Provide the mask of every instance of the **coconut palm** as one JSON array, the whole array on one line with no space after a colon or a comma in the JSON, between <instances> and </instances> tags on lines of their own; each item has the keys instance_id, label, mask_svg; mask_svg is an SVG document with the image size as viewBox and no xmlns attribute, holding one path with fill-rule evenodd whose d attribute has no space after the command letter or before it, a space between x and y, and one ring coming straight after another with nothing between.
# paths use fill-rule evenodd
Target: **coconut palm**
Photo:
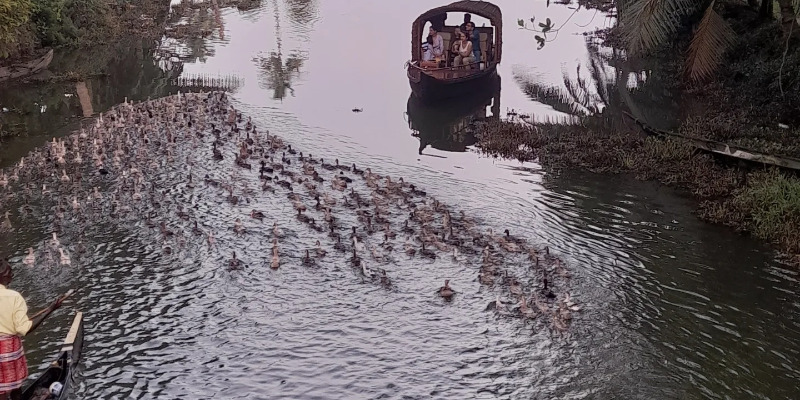
<instances>
[{"instance_id":1,"label":"coconut palm","mask_svg":"<svg viewBox=\"0 0 800 400\"><path fill-rule=\"evenodd\" d=\"M623 29L628 49L632 54L639 54L649 51L673 38L685 17L702 10L703 15L691 39L686 64L686 71L691 78L697 80L710 76L722 60L723 54L734 41L735 35L732 29L714 9L715 1L713 0L707 5L699 0L626 0L620 2L620 25Z\"/></svg>"},{"instance_id":2,"label":"coconut palm","mask_svg":"<svg viewBox=\"0 0 800 400\"><path fill-rule=\"evenodd\" d=\"M697 80L710 76L722 60L723 54L735 39L735 33L727 23L715 10L715 0L708 2L704 0L619 0L620 25L622 26L629 51L634 54L648 51L671 39L687 16L702 12L702 17L695 30L689 47L686 68L690 77ZM800 28L797 21L798 13L797 0L778 0L781 23L785 34L800 37ZM760 0L761 16L772 18L772 8L773 0ZM749 4L754 7L758 6L759 0L748 0Z\"/></svg>"}]
</instances>

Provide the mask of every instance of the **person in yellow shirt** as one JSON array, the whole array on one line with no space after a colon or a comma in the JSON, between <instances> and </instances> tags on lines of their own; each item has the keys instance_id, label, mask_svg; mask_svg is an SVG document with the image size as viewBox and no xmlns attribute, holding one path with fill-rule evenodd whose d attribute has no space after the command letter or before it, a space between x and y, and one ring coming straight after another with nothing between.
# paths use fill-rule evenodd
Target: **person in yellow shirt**
<instances>
[{"instance_id":1,"label":"person in yellow shirt","mask_svg":"<svg viewBox=\"0 0 800 400\"><path fill-rule=\"evenodd\" d=\"M23 297L17 292L6 288L13 279L13 269L6 259L0 259L0 400L18 398L21 386L28 375L27 364L20 337L29 333L39 325L48 315L61 306L62 299L58 299L43 310L29 318L27 314L27 304Z\"/></svg>"}]
</instances>

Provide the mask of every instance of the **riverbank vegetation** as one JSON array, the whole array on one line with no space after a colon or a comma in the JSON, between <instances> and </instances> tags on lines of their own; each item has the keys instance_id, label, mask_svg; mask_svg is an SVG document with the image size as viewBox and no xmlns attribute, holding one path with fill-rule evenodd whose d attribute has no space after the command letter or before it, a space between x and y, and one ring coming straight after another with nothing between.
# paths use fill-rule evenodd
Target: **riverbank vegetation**
<instances>
[{"instance_id":1,"label":"riverbank vegetation","mask_svg":"<svg viewBox=\"0 0 800 400\"><path fill-rule=\"evenodd\" d=\"M0 64L5 59L9 62L32 54L42 47L75 46L84 46L115 41L125 35L135 33L139 35L161 31L169 8L169 2L153 0L124 1L120 2L104 0L0 0Z\"/></svg>"},{"instance_id":2,"label":"riverbank vegetation","mask_svg":"<svg viewBox=\"0 0 800 400\"><path fill-rule=\"evenodd\" d=\"M693 18L688 14L683 26L653 28L672 38L657 47L659 41L635 44L640 47L655 46L649 58L637 57L630 52L630 27L617 27L601 32L586 41L590 59L586 73L576 79L565 76L565 88L545 87L523 79L520 83L531 98L553 106L557 110L571 115L569 124L525 121L519 118L487 125L481 136L479 148L488 154L525 160L537 160L548 168L576 167L598 172L631 173L642 179L652 179L690 191L700 201L698 215L708 221L725 224L778 244L795 264L800 264L800 181L795 173L729 159L699 151L688 141L679 137L660 137L647 135L640 125L660 127L669 102L658 93L673 92L678 93L676 123L672 128L680 136L712 140L767 154L800 158L800 52L796 51L800 44L791 21L766 17L760 3L754 4L716 2ZM705 72L697 74L697 36L715 34L701 31L704 19L709 18L709 9L735 40L717 44L724 47L717 61L712 54L700 57ZM602 65L612 65L616 71L608 77ZM636 85L630 89L631 76ZM712 53L720 49L706 49Z\"/></svg>"}]
</instances>

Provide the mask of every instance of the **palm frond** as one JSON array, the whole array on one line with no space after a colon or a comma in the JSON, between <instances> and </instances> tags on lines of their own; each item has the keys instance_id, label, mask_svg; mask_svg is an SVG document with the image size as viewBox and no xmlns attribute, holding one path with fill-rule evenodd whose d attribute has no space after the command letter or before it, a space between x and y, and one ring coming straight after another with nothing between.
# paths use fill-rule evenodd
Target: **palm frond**
<instances>
[{"instance_id":1,"label":"palm frond","mask_svg":"<svg viewBox=\"0 0 800 400\"><path fill-rule=\"evenodd\" d=\"M686 69L691 79L696 80L700 80L711 76L716 70L723 58L725 52L735 40L735 33L728 24L713 8L714 3L713 0L706 10L702 19L699 24L688 49L688 53Z\"/></svg>"},{"instance_id":2,"label":"palm frond","mask_svg":"<svg viewBox=\"0 0 800 400\"><path fill-rule=\"evenodd\" d=\"M563 113L575 116L587 116L589 112L582 104L578 103L571 93L566 92L562 89L557 87L543 85L522 79L517 79L522 90L531 100L536 101L549 106L555 110Z\"/></svg>"},{"instance_id":3,"label":"palm frond","mask_svg":"<svg viewBox=\"0 0 800 400\"><path fill-rule=\"evenodd\" d=\"M653 49L668 39L676 32L681 18L691 12L698 3L694 0L629 0L620 13L620 20L628 50L633 54L645 52Z\"/></svg>"}]
</instances>

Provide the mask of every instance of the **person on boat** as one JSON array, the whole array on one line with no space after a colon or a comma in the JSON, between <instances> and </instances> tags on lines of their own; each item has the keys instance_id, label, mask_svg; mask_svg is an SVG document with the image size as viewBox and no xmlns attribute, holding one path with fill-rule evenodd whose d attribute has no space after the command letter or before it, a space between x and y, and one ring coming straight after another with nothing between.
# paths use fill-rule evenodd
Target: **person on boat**
<instances>
[{"instance_id":1,"label":"person on boat","mask_svg":"<svg viewBox=\"0 0 800 400\"><path fill-rule=\"evenodd\" d=\"M467 65L472 64L475 60L473 54L472 44L467 38L465 34L459 32L458 36L458 40L455 42L458 46L458 54L455 58L454 62L454 66Z\"/></svg>"},{"instance_id":2,"label":"person on boat","mask_svg":"<svg viewBox=\"0 0 800 400\"><path fill-rule=\"evenodd\" d=\"M475 29L474 23L470 21L465 24L465 27L468 38L472 44L472 49L474 60L474 62L480 62L481 60L480 33Z\"/></svg>"},{"instance_id":3,"label":"person on boat","mask_svg":"<svg viewBox=\"0 0 800 400\"><path fill-rule=\"evenodd\" d=\"M453 41L449 50L450 52L450 59L455 60L455 57L457 57L459 52L459 38L463 31L462 32L459 28L455 28L453 35L452 34Z\"/></svg>"},{"instance_id":4,"label":"person on boat","mask_svg":"<svg viewBox=\"0 0 800 400\"><path fill-rule=\"evenodd\" d=\"M433 61L434 57L433 56L433 52L432 48L433 44L433 39L431 35L428 35L424 44L423 42L422 49L423 50L422 59L424 61Z\"/></svg>"},{"instance_id":5,"label":"person on boat","mask_svg":"<svg viewBox=\"0 0 800 400\"><path fill-rule=\"evenodd\" d=\"M469 13L465 13L463 17L463 22L460 26L460 30L463 32L466 32L466 25L471 22L471 14Z\"/></svg>"},{"instance_id":6,"label":"person on boat","mask_svg":"<svg viewBox=\"0 0 800 400\"><path fill-rule=\"evenodd\" d=\"M420 63L422 67L429 67L438 68L443 57L444 53L444 48L443 39L438 30L435 26L431 25L429 29L429 33L432 41L431 48L431 52L433 59L428 61L424 60Z\"/></svg>"},{"instance_id":7,"label":"person on boat","mask_svg":"<svg viewBox=\"0 0 800 400\"><path fill-rule=\"evenodd\" d=\"M19 398L21 386L28 375L26 358L20 337L26 335L35 329L50 313L59 308L63 299L57 300L31 318L27 316L27 304L23 297L17 292L6 288L13 279L13 271L11 265L3 259L0 263L0 400L13 399Z\"/></svg>"}]
</instances>

